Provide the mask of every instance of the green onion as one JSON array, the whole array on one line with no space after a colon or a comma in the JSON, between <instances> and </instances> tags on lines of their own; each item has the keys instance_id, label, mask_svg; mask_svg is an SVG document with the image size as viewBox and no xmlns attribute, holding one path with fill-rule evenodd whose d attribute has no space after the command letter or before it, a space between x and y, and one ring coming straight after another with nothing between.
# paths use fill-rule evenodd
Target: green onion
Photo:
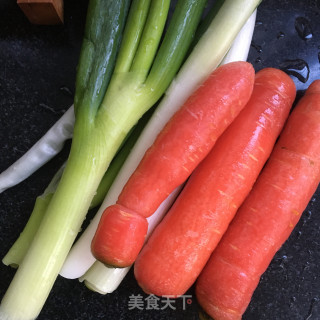
<instances>
[{"instance_id":1,"label":"green onion","mask_svg":"<svg viewBox=\"0 0 320 320\"><path fill-rule=\"evenodd\" d=\"M55 175L50 183L43 193L43 194L37 197L34 208L29 219L24 229L17 240L13 245L5 256L2 261L5 265L9 265L13 267L18 267L21 263L34 237L36 230L38 229L43 217L45 211L48 206L55 191L60 180L64 168L64 164L58 171Z\"/></svg>"},{"instance_id":2,"label":"green onion","mask_svg":"<svg viewBox=\"0 0 320 320\"><path fill-rule=\"evenodd\" d=\"M129 135L129 137L125 140L124 144L120 149L110 164L100 183L98 188L90 204L90 208L94 208L101 204L114 181L123 164L127 158L132 149L139 137L143 129L147 123L151 116L154 110L154 107L144 114L132 131Z\"/></svg>"},{"instance_id":3,"label":"green onion","mask_svg":"<svg viewBox=\"0 0 320 320\"><path fill-rule=\"evenodd\" d=\"M43 194L37 197L34 208L27 223L19 237L2 260L5 265L9 265L13 267L18 267L21 263L33 239L35 234L38 229L45 214L47 208L61 178L65 165L65 163L55 175ZM101 204L112 184L123 164L138 138L154 110L152 108L141 118L124 143L110 164L107 171L104 175L92 200L90 206L90 210Z\"/></svg>"},{"instance_id":4,"label":"green onion","mask_svg":"<svg viewBox=\"0 0 320 320\"><path fill-rule=\"evenodd\" d=\"M122 31L128 1L92 0L89 5L88 18L77 77L74 109L76 118L70 154L58 187L50 202L45 215L26 255L7 291L0 305L0 318L9 319L35 319L41 310L85 217L93 197L106 169L128 133L142 115L161 97L180 67L190 44L205 4L206 0L180 0L177 4L171 21L160 47L158 47L163 33L148 32L149 28L164 29L170 0L152 0L147 15L152 14L161 1L161 8L158 12L160 18L151 20L147 18L133 59L129 61L129 69L125 72L113 72L109 83L107 62L117 53L117 43ZM144 54L143 46L149 43L152 39L152 46L148 49L152 54L147 54L146 63L142 68L141 63L145 60L139 56ZM119 60L128 58L120 55L123 47L120 47ZM122 38L122 43L126 43L126 35ZM103 47L110 53L105 55ZM104 86L107 93L102 93ZM130 35L130 30L124 32Z\"/></svg>"}]
</instances>

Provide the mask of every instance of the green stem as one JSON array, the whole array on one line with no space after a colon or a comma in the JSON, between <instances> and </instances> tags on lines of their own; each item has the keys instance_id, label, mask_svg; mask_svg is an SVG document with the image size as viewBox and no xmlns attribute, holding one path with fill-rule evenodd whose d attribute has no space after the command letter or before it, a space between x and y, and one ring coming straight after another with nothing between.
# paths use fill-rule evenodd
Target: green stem
<instances>
[{"instance_id":1,"label":"green stem","mask_svg":"<svg viewBox=\"0 0 320 320\"><path fill-rule=\"evenodd\" d=\"M17 268L21 264L23 260L26 253L27 252L36 232L38 229L42 220L44 214L53 195L53 193L49 193L44 196L37 197L34 208L28 221L23 231L7 253L2 260L3 264Z\"/></svg>"},{"instance_id":2,"label":"green stem","mask_svg":"<svg viewBox=\"0 0 320 320\"><path fill-rule=\"evenodd\" d=\"M37 197L34 208L26 225L19 237L6 254L2 261L5 265L9 265L16 268L20 265L29 248L34 236L38 229L45 214L46 210L57 187L59 181L60 181L64 166L56 173L56 174L42 195ZM141 118L136 126L129 135L124 144L117 153L103 177L95 194L90 205L91 209L101 204L113 182L126 159L150 117L153 111L153 108Z\"/></svg>"},{"instance_id":3,"label":"green stem","mask_svg":"<svg viewBox=\"0 0 320 320\"><path fill-rule=\"evenodd\" d=\"M153 1L151 5L149 14L146 23L145 28L146 32L144 32L138 48L130 71L142 73L143 81L144 81L151 66L155 56L165 25L168 12L170 5L170 1L162 0Z\"/></svg>"},{"instance_id":4,"label":"green stem","mask_svg":"<svg viewBox=\"0 0 320 320\"><path fill-rule=\"evenodd\" d=\"M33 240L34 236L40 225L44 215L54 193L61 178L62 173L64 169L65 165L63 165L54 176L48 186L45 190L42 195L38 196L35 202L35 205L28 221L22 232L18 238L5 256L2 261L5 265L9 265L13 267L18 267L22 262Z\"/></svg>"},{"instance_id":5,"label":"green stem","mask_svg":"<svg viewBox=\"0 0 320 320\"><path fill-rule=\"evenodd\" d=\"M153 109L151 109L141 118L136 126L129 135L124 144L119 151L112 161L107 171L103 177L101 181L94 197L89 208L93 208L101 204L110 188L117 175L132 149L139 137L142 131L147 123L153 112Z\"/></svg>"},{"instance_id":6,"label":"green stem","mask_svg":"<svg viewBox=\"0 0 320 320\"><path fill-rule=\"evenodd\" d=\"M146 20L150 5L151 0L134 0L132 3L128 18L124 32L124 40L121 45L115 68L115 72L118 73L128 72L129 71L140 41Z\"/></svg>"},{"instance_id":7,"label":"green stem","mask_svg":"<svg viewBox=\"0 0 320 320\"><path fill-rule=\"evenodd\" d=\"M180 0L177 4L166 34L155 58L149 74L145 82L141 82L140 74L135 72L131 72L124 74L114 74L111 81L106 95L99 110L96 118L98 122L97 126L113 125L111 123L117 123L121 126L132 125L160 98L167 88L180 67L184 59L191 42L205 5L207 0ZM127 103L125 112L119 114L119 110L124 108L124 103ZM99 119L104 119L102 124Z\"/></svg>"},{"instance_id":8,"label":"green stem","mask_svg":"<svg viewBox=\"0 0 320 320\"><path fill-rule=\"evenodd\" d=\"M206 4L207 0L200 0L194 1L186 0L184 1L178 1L171 21L169 27L162 44L156 57L145 85L147 90L159 92L164 92L179 69L186 55L196 29L198 25L204 8ZM161 98L156 95L156 99Z\"/></svg>"},{"instance_id":9,"label":"green stem","mask_svg":"<svg viewBox=\"0 0 320 320\"><path fill-rule=\"evenodd\" d=\"M92 121L102 101L113 72L123 30L130 2L129 0L110 1L100 0L90 0L88 6L87 17L84 36L80 54L76 79L76 89L74 101L75 113L77 117L80 112L86 119Z\"/></svg>"},{"instance_id":10,"label":"green stem","mask_svg":"<svg viewBox=\"0 0 320 320\"><path fill-rule=\"evenodd\" d=\"M82 221L86 214L88 207L88 200L93 197L96 187L97 189L95 166L87 166L93 161L87 157L80 159L72 154L67 165L58 188L49 205L40 227L22 263L18 269L1 303L1 312L4 314L11 314L14 312L12 319L33 319L37 317L47 297L65 258L80 228ZM83 174L84 167L88 174Z\"/></svg>"}]
</instances>

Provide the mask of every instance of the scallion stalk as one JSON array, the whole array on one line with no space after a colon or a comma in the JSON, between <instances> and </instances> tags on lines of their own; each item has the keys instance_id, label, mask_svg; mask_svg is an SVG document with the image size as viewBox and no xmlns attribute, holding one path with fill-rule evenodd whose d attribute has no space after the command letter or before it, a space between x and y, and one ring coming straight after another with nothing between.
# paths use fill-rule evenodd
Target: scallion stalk
<instances>
[{"instance_id":1,"label":"scallion stalk","mask_svg":"<svg viewBox=\"0 0 320 320\"><path fill-rule=\"evenodd\" d=\"M22 232L2 260L5 265L9 265L13 267L17 267L21 264L24 257L27 252L32 241L38 229L45 214L47 208L55 191L61 178L65 165L65 163L57 172L48 186L43 193L36 199L34 207L29 219ZM111 162L99 185L99 186L90 204L90 210L101 204L112 184L123 164L138 138L154 110L152 108L140 119L138 123L129 135L125 142Z\"/></svg>"},{"instance_id":2,"label":"scallion stalk","mask_svg":"<svg viewBox=\"0 0 320 320\"><path fill-rule=\"evenodd\" d=\"M47 298L67 254L81 226L95 192L105 171L125 137L138 120L162 95L179 69L190 44L206 1L202 0L178 0L171 22L159 48L158 47L162 33L149 33L148 28L163 29L165 25L169 0L152 0L149 13L152 13L152 6L158 7L161 1L162 9L158 11L161 18L148 22L148 17L141 38L148 32L152 37L153 43L150 49L154 54L146 59L146 66L138 70L134 68L126 72L114 72L103 96L98 88L104 87L105 68L104 63L109 59L101 50L106 47L102 40L110 30L107 47L113 43L110 38L121 35L120 21L125 15L126 1L91 0L89 7L89 15L91 19L82 50L76 84L76 92L74 105L76 118L70 154L64 171L57 189L51 200L40 226L22 263L18 269L1 303L0 310L0 317L6 319L33 319L37 317ZM132 61L139 60L139 55L145 53L138 48L145 43L141 40ZM96 77L95 61L98 60L102 66ZM154 60L150 66L150 59L155 55ZM126 44L126 36L121 41ZM105 59L99 60L102 54ZM157 25L152 24L157 20ZM102 85L96 83L102 81Z\"/></svg>"}]
</instances>

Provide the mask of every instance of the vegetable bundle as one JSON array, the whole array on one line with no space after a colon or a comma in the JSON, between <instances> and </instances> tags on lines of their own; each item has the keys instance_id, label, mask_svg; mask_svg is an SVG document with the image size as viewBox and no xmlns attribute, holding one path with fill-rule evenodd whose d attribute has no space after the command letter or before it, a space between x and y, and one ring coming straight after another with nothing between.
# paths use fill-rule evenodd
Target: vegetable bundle
<instances>
[{"instance_id":1,"label":"vegetable bundle","mask_svg":"<svg viewBox=\"0 0 320 320\"><path fill-rule=\"evenodd\" d=\"M209 76L210 72L218 66L220 62L246 60L249 49L255 21L255 12L251 13L257 5L256 1L249 2L241 0L224 2L214 19L185 62L164 96L138 141L112 186L99 210L90 224L71 250L60 272L62 276L69 278L81 277L79 281L84 281L87 286L101 293L108 293L114 290L128 270L121 270L104 266L92 256L90 245L100 218L105 208L115 203L123 187L139 163L148 147L150 147L161 129L170 118L179 108L191 93ZM148 218L149 226L148 231L149 235L156 222L162 218L166 208L171 205L173 199L172 194L152 217ZM236 38L230 50L227 51L235 36ZM245 23L238 35L238 29ZM242 7L242 15L237 14ZM232 29L228 28L232 20ZM229 32L225 33L227 27ZM219 46L214 45L219 42ZM215 7L211 8L216 11Z\"/></svg>"},{"instance_id":2,"label":"vegetable bundle","mask_svg":"<svg viewBox=\"0 0 320 320\"><path fill-rule=\"evenodd\" d=\"M95 36L101 36L98 34L93 35L89 32L87 36L89 40L87 44L85 40L84 42L83 49L80 61L81 66L85 66L84 69L79 68L78 76L77 81L77 90L75 100L76 126L75 126L74 137L71 152L68 163L61 180L61 183L51 200L51 195L49 198L47 203L44 203L46 207L48 203L48 208L45 217L35 238L28 253L27 252L26 258L22 264L20 269L17 274L17 279L13 283L13 289L10 286L8 293L5 297L1 306L1 313L5 308L7 303L12 303L12 301L17 301L16 298L25 295L22 299L24 303L30 301L24 298L31 292L27 290L21 290L21 296L15 292L14 295L16 296L13 300L10 295L14 296L11 290L16 290L15 289L15 285L20 281L16 288L20 287L21 283L26 282L27 284L29 280L25 280L26 274L30 275L28 269L25 265L31 264L31 260L35 262L36 253L32 253L34 252L46 256L50 255L50 260L46 266L42 265L39 269L34 270L33 274L41 274L40 269L47 267L46 271L55 265L53 268L56 277L59 267L63 261L65 256L71 245L80 226L86 212L90 205L91 201L100 181L108 166L108 164L121 147L123 142L131 131L131 129L138 120L147 109L154 105L156 101L160 98L162 94L169 85L174 76L183 60L188 49L188 46L191 42L191 35L188 39L187 44L185 44L183 52L185 52L179 58L178 64L176 66L177 61L172 58L174 61L171 65L169 61L163 58L162 54L167 55L165 54L171 55L171 50L175 50L179 51L179 55L181 53L178 49L172 48L176 45L172 45L166 52L166 49L160 50L174 41L170 42L170 40L166 41L166 35L170 33L170 26L168 32L164 37L162 44L160 40L162 36L162 32L166 20L166 16L169 6L169 1L133 1L130 12L127 21L127 28L124 33L123 38L128 40L127 44L133 41L131 44L133 46L128 45L124 46L120 46L120 51L118 51L117 45L113 46L110 50L107 56L100 55L94 56L96 54L95 49L99 54L99 45L92 46L92 42L96 43ZM162 278L165 278L166 282L170 277L163 272L152 268L151 272L148 276L148 270L147 266L150 260L144 263L145 255L145 250L150 250L149 248L153 243L157 241L155 237L159 237L166 240L170 242L170 236L169 238L165 232L164 235L158 235L163 231L160 231L164 229L163 225L170 219L172 213L182 200L178 200L180 199L179 197L174 206L170 211L167 217L160 226L157 230L155 234L150 240L148 245L143 249L142 253L139 258L136 265L136 274L139 281L144 289L148 292L156 292L152 289L148 289L146 285L142 283L146 280L141 280L141 278L145 278L148 283L148 277L152 279L152 281L156 281L156 276L150 276L152 272L156 272L156 275L160 274ZM54 214L51 212L61 210L60 206L64 206L64 202L66 211L62 210L56 221L60 220L61 216L67 211L72 213L68 218L67 224L71 225L73 227L71 228L60 231L60 227L58 222L54 228L49 228L49 226L52 222ZM75 197L73 205L69 206L64 201L66 197L67 192L76 190L78 186L75 182L74 176L78 178L79 172L83 170L82 168L87 166L91 168L88 171L88 176L80 178L78 181L81 189L83 185L87 185L81 192L77 193L75 191ZM201 5L202 7L195 8L197 7L192 5L190 0L188 8L186 4L178 4L177 10L183 11L185 12L189 10L195 10L195 15L198 18L194 20L193 31L194 31L198 21L199 21L202 10L204 4ZM308 164L314 169L318 170L314 164L317 163L316 155L312 154L312 156L306 152L298 149L293 152L302 153L307 156L307 160L303 158L301 161L301 167L305 168L304 165L308 166ZM60 249L52 245L51 241L45 239L45 235L49 234L49 230L53 232L54 237L52 242L57 243L61 240L61 236L66 239L63 245L64 248L61 256L60 257L61 251L55 256L55 250L60 251ZM307 115L305 123L307 127L315 129L315 132L317 132L318 128L316 124L318 121L317 115L318 111L311 110L313 122L307 122L312 118ZM175 292L170 290L169 292L174 295L178 295L185 291L191 284L195 280L188 276L188 284L184 281L180 281L181 278L178 278L177 282L184 288L179 291ZM311 181L313 184L311 189L307 189L307 198L312 194L314 189L317 184L317 181L319 181L318 175L316 175L313 170L310 174L310 179L306 183ZM162 241L160 245L156 246L160 251L156 254L158 260L162 255L158 253L162 251L166 253L162 257L161 263L164 262L169 256L167 251L169 246L164 247L166 248L161 247L162 244L166 242ZM128 4L121 3L121 9L120 16L116 16L113 18L120 20L127 16L126 12L128 9ZM307 96L314 96L318 95L318 84L313 84L307 94ZM146 220L142 218L144 225L144 229L141 233L141 240L138 247L135 251L139 251L142 245L144 238L146 234ZM99 11L97 6L92 5L89 9L88 14L94 16L99 16ZM179 231L173 228L178 224L171 222L173 221L178 222L174 219L169 221L169 225L172 226L174 237L179 236ZM107 134L109 130L110 138L114 144L112 147L107 147L106 150L101 151L101 146L103 150L107 144ZM34 244L38 242L38 243L42 242L41 247L44 243L48 243L48 252L44 253L40 251L40 245ZM151 42L147 41L151 39L157 38L159 40L154 45L153 50L144 50L148 47ZM208 176L208 180L210 175L204 174L199 180L195 188L197 190L201 189L200 185L205 182L204 176ZM264 120L263 126L260 126L255 133L262 131L267 127L266 122L267 124L269 119L267 116ZM237 251L237 245L229 244L229 247L226 245L228 253L226 255L230 257L229 253L233 250ZM219 188L219 196L224 199L233 197L229 193L225 192L220 192L221 190ZM127 32L128 28L131 32L132 30L137 31L136 36L138 35L139 41L135 42L133 36ZM263 165L264 161L259 161L258 168L249 173L253 175L253 180L256 173L261 170L258 169ZM238 307L240 311L232 306L231 310L235 311L237 318L243 311L243 306ZM292 212L297 215L296 219L298 219L304 207L303 205L299 210L293 208ZM43 283L47 286L44 291L48 289L52 284L52 279L50 274L50 277L46 278L48 281ZM92 65L96 62L93 61L97 61L98 65L100 65L102 69L99 70L103 73L94 74L98 70ZM244 175L238 171L231 171L231 176L237 172L238 174L239 181L243 180ZM272 103L279 102L283 98L282 93L278 93L280 97L272 99ZM268 157L268 152L264 153L260 148L255 145L250 143L250 147L256 148L262 152L265 157ZM293 97L293 88L289 89L291 98L289 100L287 107L291 105ZM256 162L257 157L252 153L249 154L250 161ZM228 159L228 154L224 154L221 158L221 162L228 163L226 159ZM157 208L161 201L156 202L158 203L151 203L154 207L149 211L153 211ZM192 239L188 238L188 246L196 238L194 233L191 236ZM284 151L279 151L279 156L277 161L281 162ZM305 141L299 144L299 140L296 136L294 138L296 144L296 140L298 145L299 146L304 146ZM289 162L292 160L292 162L296 161L296 157L290 157L289 161L286 157L284 162ZM124 265L130 265L134 260L137 254L134 254L132 259ZM290 230L295 224L297 220L293 222L290 221L288 230ZM209 278L209 277L206 273L206 280L202 282L200 280L202 276L201 274L200 278L198 283L206 283ZM80 220L76 219L75 221L75 212L80 212ZM107 37L116 39L120 34L114 35L111 34ZM182 193L182 195L186 193L189 187L189 181L187 185ZM235 131L236 133L233 132L233 136L241 137L240 132ZM126 105L125 109L121 110L121 115L118 109L122 105ZM229 205L235 207L232 209L237 209L238 205L230 202ZM268 137L272 142L277 134L275 136L271 135ZM135 192L139 189L135 186L130 189ZM191 192L186 198L191 201L192 199ZM119 200L121 203L125 197L124 198L121 193ZM202 163L196 171L195 177L197 174L197 172L201 170ZM81 196L84 191L85 197L79 201L81 193ZM219 303L217 309L221 309L224 313L224 305L220 308ZM187 178L185 177L174 186L175 187ZM190 232L190 225L185 227L189 234ZM226 228L221 228L223 229L220 233L218 241L220 239L220 234L221 236ZM91 62L86 59L88 56L92 56ZM230 131L234 127L234 123L225 134ZM157 157L151 161L154 164L156 164ZM159 268L161 267L161 264L157 262L155 265ZM179 21L178 14L173 18L173 21L177 21L175 19L176 17ZM183 209L187 208L187 200L184 204ZM120 39L119 37L115 43L117 42L119 47L120 43ZM145 57L141 52L145 52L148 51L148 53ZM129 228L130 230L126 233L131 236L133 235L129 232L133 230ZM92 143L93 140L97 142L98 147ZM188 211L187 209L183 211L188 217ZM112 238L117 245L117 237ZM280 244L284 241L287 236L281 239ZM162 286L157 283L155 287L159 288ZM260 84L260 86L265 88L269 85L264 85ZM190 184L194 180L193 175L190 180ZM245 185L242 187L248 187L253 185L249 183L249 185ZM261 74L269 72L268 70L264 70ZM244 300L249 301L248 294ZM91 81L90 78L94 79L98 79L98 81ZM113 63L117 56L117 60L118 59L116 64ZM210 292L206 295L206 299L210 296ZM139 17L133 13L131 12L139 13ZM72 206L77 202L77 208ZM192 268L192 263L186 267ZM235 122L238 123L237 120L242 118L239 116ZM275 186L280 187L274 182L273 187ZM177 270L176 274L181 274L181 272ZM250 297L253 291L249 291L249 295ZM172 71L173 64L175 68L175 71ZM213 163L219 160L213 160L210 157ZM229 222L232 217L232 213L228 220ZM256 122L262 121L260 117ZM273 81L272 80L266 82L269 84ZM105 124L102 119L107 119ZM91 31L97 29L94 26ZM168 66L169 72L164 66ZM205 95L202 95L203 99L206 99ZM252 116L253 112L247 112ZM287 145L283 148L287 151ZM171 187L169 191L171 191L175 188ZM180 32L183 32L180 34L181 38L184 31L186 30ZM86 81L91 84L93 83L93 85L88 85ZM304 112L301 112L300 117L301 120L301 114L304 115ZM30 304L32 309L33 300ZM216 150L220 144L213 149ZM51 250L53 250L53 254L51 257ZM182 13L179 18L182 20ZM189 174L191 170L188 170L187 175ZM194 218L191 217L188 221L190 221ZM274 76L278 72L274 71ZM89 104L91 108L86 108ZM83 211L79 211L80 206ZM195 224L197 224L197 220L195 218ZM196 256L201 257L201 253ZM206 300L202 304L206 305ZM239 140L236 144L240 145ZM291 163L291 166L294 167L294 164ZM201 206L197 204L198 209ZM123 215L127 218L128 218L128 215ZM200 272L196 272L194 274L196 275ZM43 302L40 298L40 304ZM223 316L218 316L217 315L218 319ZM153 33L156 28L157 32ZM120 125L121 129L116 126ZM293 146L290 144L289 149ZM38 295L42 296L43 292ZM87 30L91 29L87 26ZM116 28L111 30L114 32ZM272 113L270 109L267 111ZM274 143L270 142L270 146ZM152 165L148 168L152 169ZM150 174L152 174L152 170L150 170ZM230 181L234 181L230 177ZM70 180L74 180L71 184ZM241 183L233 183L236 185ZM148 200L152 200L152 198L148 198ZM127 207L131 207L131 201L129 206ZM147 214L143 214L143 216L147 216ZM246 223L249 221L244 219ZM253 251L257 251L256 249L252 249ZM31 278L31 282L35 277ZM221 151L224 148L220 147ZM241 204L242 198L239 201ZM176 249L175 254L178 254ZM193 262L196 263L196 258ZM110 260L105 262L110 263ZM203 266L203 263L198 265ZM251 288L255 287L256 283ZM103 134L101 132L106 130ZM230 136L230 143L232 139ZM280 189L275 187L278 191ZM241 225L240 229L244 227ZM274 225L273 224L273 228L276 229ZM268 257L272 256L270 253ZM207 259L208 258L204 258L203 261ZM227 268L223 270L226 272ZM256 77L259 78L260 74ZM274 77L276 78L279 76L278 75ZM181 169L180 165L177 166ZM163 200L164 196L160 199ZM212 251L210 248L209 253ZM233 278L229 281L232 282ZM149 25L150 29L147 29ZM85 62L81 62L84 59ZM143 97L141 99L141 93ZM311 101L310 104L314 104ZM302 133L301 136L305 136ZM161 171L157 171L158 174ZM287 188L287 185L283 186ZM148 192L149 190L152 188L148 188ZM131 195L131 191L128 193ZM258 223L261 223L260 219ZM183 257L183 254L179 255ZM178 258L176 262L179 262ZM138 212L139 210L134 209ZM245 243L243 246L246 247ZM171 268L171 273L173 273L172 270ZM176 37L175 40L178 41ZM98 60L101 58L103 60ZM141 105L143 107L140 109ZM248 127L247 125L243 127ZM256 143L258 141L253 141ZM83 157L84 153L86 155ZM211 201L215 199L210 199ZM221 246L219 244L218 248ZM139 274L139 269L141 270ZM201 295L199 293L199 298ZM136 106L139 105L139 108ZM249 118L249 115L246 116ZM99 179L96 177L99 176ZM123 233L120 234L123 236ZM155 29L155 25L157 26ZM127 104L124 102L128 102ZM123 126L121 126L122 122ZM229 123L225 123L226 125ZM161 165L159 168L161 169ZM224 172L228 170L222 171ZM218 180L214 180L215 182ZM273 181L275 182L279 180ZM307 184L303 184L304 186ZM127 201L125 204L127 205ZM221 248L222 252L224 252ZM153 251L153 253L157 251ZM181 265L177 268L181 267ZM199 270L203 268L201 267ZM156 58L161 57L158 59ZM224 139L228 140L227 138ZM170 52L170 54L167 53ZM156 68L159 67L159 69ZM298 122L298 120L295 121ZM256 138L256 136L253 137ZM305 176L302 177L305 178ZM140 189L143 190L143 188ZM165 193L168 194L168 192ZM143 264L146 263L146 265ZM137 275L140 274L140 276ZM187 276L187 274L184 275ZM198 299L201 300L201 298Z\"/></svg>"}]
</instances>

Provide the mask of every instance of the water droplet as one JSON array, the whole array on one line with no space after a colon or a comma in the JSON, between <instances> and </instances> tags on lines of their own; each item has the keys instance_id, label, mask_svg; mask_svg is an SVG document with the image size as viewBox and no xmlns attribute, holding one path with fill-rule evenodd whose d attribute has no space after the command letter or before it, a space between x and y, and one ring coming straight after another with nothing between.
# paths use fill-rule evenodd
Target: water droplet
<instances>
[{"instance_id":1,"label":"water droplet","mask_svg":"<svg viewBox=\"0 0 320 320\"><path fill-rule=\"evenodd\" d=\"M297 17L295 21L295 28L299 36L304 40L308 40L312 38L313 34L312 33L312 29L309 20L303 17Z\"/></svg>"},{"instance_id":2,"label":"water droplet","mask_svg":"<svg viewBox=\"0 0 320 320\"><path fill-rule=\"evenodd\" d=\"M69 96L73 96L73 94L70 89L66 86L62 86L58 89L60 89L60 91Z\"/></svg>"},{"instance_id":3,"label":"water droplet","mask_svg":"<svg viewBox=\"0 0 320 320\"><path fill-rule=\"evenodd\" d=\"M57 113L55 109L51 107L44 103L40 103L39 106L53 113Z\"/></svg>"},{"instance_id":4,"label":"water droplet","mask_svg":"<svg viewBox=\"0 0 320 320\"><path fill-rule=\"evenodd\" d=\"M261 63L262 61L261 57L259 57L254 61L257 63Z\"/></svg>"},{"instance_id":5,"label":"water droplet","mask_svg":"<svg viewBox=\"0 0 320 320\"><path fill-rule=\"evenodd\" d=\"M308 210L306 214L306 216L309 220L311 218L312 212L311 210Z\"/></svg>"},{"instance_id":6,"label":"water droplet","mask_svg":"<svg viewBox=\"0 0 320 320\"><path fill-rule=\"evenodd\" d=\"M283 270L285 270L285 266L287 262L288 258L288 256L286 255L284 255L279 259L280 261L279 267Z\"/></svg>"},{"instance_id":7,"label":"water droplet","mask_svg":"<svg viewBox=\"0 0 320 320\"><path fill-rule=\"evenodd\" d=\"M280 69L282 70L288 74L294 76L300 81L304 83L308 82L310 71L308 64L303 60L301 59L296 59L294 60L287 60L282 63L281 62Z\"/></svg>"},{"instance_id":8,"label":"water droplet","mask_svg":"<svg viewBox=\"0 0 320 320\"><path fill-rule=\"evenodd\" d=\"M255 49L257 49L255 50L259 53L262 53L262 47L261 46L256 44L253 42L252 41L251 46Z\"/></svg>"},{"instance_id":9,"label":"water droplet","mask_svg":"<svg viewBox=\"0 0 320 320\"><path fill-rule=\"evenodd\" d=\"M294 304L296 301L297 300L295 296L291 297L290 300L289 307L292 308L293 308Z\"/></svg>"},{"instance_id":10,"label":"water droplet","mask_svg":"<svg viewBox=\"0 0 320 320\"><path fill-rule=\"evenodd\" d=\"M256 20L255 25L257 27L262 25L263 24L262 21L258 20Z\"/></svg>"},{"instance_id":11,"label":"water droplet","mask_svg":"<svg viewBox=\"0 0 320 320\"><path fill-rule=\"evenodd\" d=\"M302 232L303 231L298 231L297 236L296 238L299 239L301 238Z\"/></svg>"},{"instance_id":12,"label":"water droplet","mask_svg":"<svg viewBox=\"0 0 320 320\"><path fill-rule=\"evenodd\" d=\"M284 33L280 31L277 36L277 39L280 39L284 37L286 35Z\"/></svg>"},{"instance_id":13,"label":"water droplet","mask_svg":"<svg viewBox=\"0 0 320 320\"><path fill-rule=\"evenodd\" d=\"M310 263L308 262L307 261L303 268L303 271L309 270L310 268Z\"/></svg>"},{"instance_id":14,"label":"water droplet","mask_svg":"<svg viewBox=\"0 0 320 320\"><path fill-rule=\"evenodd\" d=\"M312 299L310 305L308 314L306 318L304 319L307 320L308 320L312 318L313 314L314 305L317 301L318 302L319 299L316 297Z\"/></svg>"}]
</instances>

